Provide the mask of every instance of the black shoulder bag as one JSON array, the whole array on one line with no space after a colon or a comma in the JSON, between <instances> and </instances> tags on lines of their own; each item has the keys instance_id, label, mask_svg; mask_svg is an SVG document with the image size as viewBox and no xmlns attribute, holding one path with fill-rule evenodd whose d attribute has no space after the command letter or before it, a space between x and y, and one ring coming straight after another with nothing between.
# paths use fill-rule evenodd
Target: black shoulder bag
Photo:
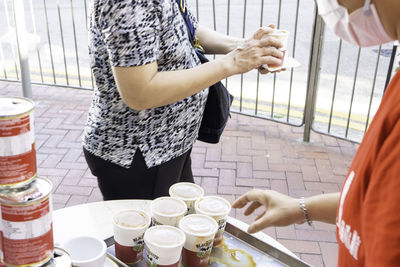
<instances>
[{"instance_id":1,"label":"black shoulder bag","mask_svg":"<svg viewBox=\"0 0 400 267\"><path fill-rule=\"evenodd\" d=\"M230 107L233 101L233 97L221 82L217 82L217 83L209 87L209 92L198 136L198 140L209 143L218 143L230 115ZM209 61L204 54L204 50L200 45L198 40L195 36L195 29L187 13L185 0L176 0L180 9L187 26L189 38L201 63L205 63Z\"/></svg>"}]
</instances>

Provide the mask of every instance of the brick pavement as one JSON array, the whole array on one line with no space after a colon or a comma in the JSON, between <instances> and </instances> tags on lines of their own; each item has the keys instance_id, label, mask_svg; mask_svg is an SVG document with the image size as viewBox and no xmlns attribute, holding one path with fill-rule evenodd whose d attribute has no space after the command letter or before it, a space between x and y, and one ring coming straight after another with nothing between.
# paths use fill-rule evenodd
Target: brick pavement
<instances>
[{"instance_id":1,"label":"brick pavement","mask_svg":"<svg viewBox=\"0 0 400 267\"><path fill-rule=\"evenodd\" d=\"M234 113L228 124L220 143L215 145L197 142L192 151L193 170L195 181L205 189L206 194L218 194L232 202L235 198L253 188L273 189L297 197L338 191L341 185L357 146L349 142L313 133L311 139L312 143L302 143L302 129ZM54 183L53 203L54 209L90 202L102 200L95 177L89 171L82 153L81 139L92 92L67 88L33 85L34 99L37 105L35 111L35 122L38 174L50 179ZM312 227L303 224L263 230L264 232L276 239L307 262L315 266L336 266L337 249L334 226L322 223L315 223ZM21 95L21 87L19 83L0 82L0 95ZM249 223L255 216L244 217L242 211L233 210L230 215Z\"/></svg>"}]
</instances>

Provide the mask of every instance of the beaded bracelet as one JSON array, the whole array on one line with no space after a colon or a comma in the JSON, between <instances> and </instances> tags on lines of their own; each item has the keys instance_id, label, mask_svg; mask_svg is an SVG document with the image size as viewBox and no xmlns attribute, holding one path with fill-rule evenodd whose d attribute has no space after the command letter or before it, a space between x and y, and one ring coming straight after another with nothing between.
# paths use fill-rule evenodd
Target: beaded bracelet
<instances>
[{"instance_id":1,"label":"beaded bracelet","mask_svg":"<svg viewBox=\"0 0 400 267\"><path fill-rule=\"evenodd\" d=\"M304 216L305 220L309 226L312 226L312 221L310 219L305 203L304 197L301 197L299 200L299 204Z\"/></svg>"}]
</instances>

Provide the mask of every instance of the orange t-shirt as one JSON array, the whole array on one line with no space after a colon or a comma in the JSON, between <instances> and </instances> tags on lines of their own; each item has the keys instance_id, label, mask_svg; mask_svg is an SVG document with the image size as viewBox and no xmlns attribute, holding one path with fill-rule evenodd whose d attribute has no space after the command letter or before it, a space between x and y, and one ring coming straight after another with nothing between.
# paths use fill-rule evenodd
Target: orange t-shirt
<instances>
[{"instance_id":1,"label":"orange t-shirt","mask_svg":"<svg viewBox=\"0 0 400 267\"><path fill-rule=\"evenodd\" d=\"M337 216L336 226L339 249L338 266L400 266L400 119L400 70L392 80L386 91L379 108L357 151L342 189Z\"/></svg>"}]
</instances>

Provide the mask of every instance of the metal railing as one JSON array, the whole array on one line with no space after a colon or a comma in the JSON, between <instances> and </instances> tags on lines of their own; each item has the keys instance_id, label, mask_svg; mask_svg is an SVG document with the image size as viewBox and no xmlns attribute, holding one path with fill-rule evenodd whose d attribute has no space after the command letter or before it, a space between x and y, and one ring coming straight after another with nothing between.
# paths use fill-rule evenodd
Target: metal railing
<instances>
[{"instance_id":1,"label":"metal railing","mask_svg":"<svg viewBox=\"0 0 400 267\"><path fill-rule=\"evenodd\" d=\"M290 31L288 54L301 62L302 66L276 74L261 75L256 71L228 78L224 82L235 97L232 110L239 113L271 120L295 126L304 126L304 140L309 141L311 130L349 140L360 141L378 107L385 87L386 77L392 74L391 68L397 61L391 45L360 49L342 42L329 31L324 31L323 21L316 15L314 0L188 0L189 5L202 24L223 33L238 37L247 38L260 27L271 23L280 28ZM0 80L15 81L21 80L16 31L16 14L12 1L23 1L27 33L26 38L29 45L29 64L31 82L35 83L85 89L94 89L94 83L91 73L87 48L87 13L89 0L60 0L54 1L40 0L0 0L0 59Z\"/></svg>"}]
</instances>

